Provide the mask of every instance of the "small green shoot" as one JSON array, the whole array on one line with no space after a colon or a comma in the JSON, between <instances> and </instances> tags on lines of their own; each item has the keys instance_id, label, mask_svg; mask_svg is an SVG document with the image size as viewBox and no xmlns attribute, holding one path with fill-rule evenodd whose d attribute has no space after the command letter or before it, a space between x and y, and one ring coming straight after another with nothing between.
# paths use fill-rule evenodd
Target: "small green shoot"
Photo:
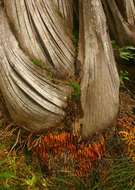
<instances>
[{"instance_id":1,"label":"small green shoot","mask_svg":"<svg viewBox=\"0 0 135 190\"><path fill-rule=\"evenodd\" d=\"M42 66L42 61L37 59L33 59L32 62L33 64L38 66Z\"/></svg>"},{"instance_id":2,"label":"small green shoot","mask_svg":"<svg viewBox=\"0 0 135 190\"><path fill-rule=\"evenodd\" d=\"M72 83L69 84L69 86L73 89L72 98L77 101L79 101L81 93L80 84L72 82Z\"/></svg>"},{"instance_id":3,"label":"small green shoot","mask_svg":"<svg viewBox=\"0 0 135 190\"><path fill-rule=\"evenodd\" d=\"M126 46L126 47L119 48L119 52L120 58L124 60L129 62L131 60L135 59L135 47L130 46Z\"/></svg>"},{"instance_id":4,"label":"small green shoot","mask_svg":"<svg viewBox=\"0 0 135 190\"><path fill-rule=\"evenodd\" d=\"M125 80L129 81L130 79L129 80L129 75L128 71L125 71L121 70L120 73L120 81L123 82Z\"/></svg>"},{"instance_id":5,"label":"small green shoot","mask_svg":"<svg viewBox=\"0 0 135 190\"><path fill-rule=\"evenodd\" d=\"M26 185L31 186L29 187L33 187L37 184L37 180L38 181L36 176L34 174L32 177L25 180Z\"/></svg>"},{"instance_id":6,"label":"small green shoot","mask_svg":"<svg viewBox=\"0 0 135 190\"><path fill-rule=\"evenodd\" d=\"M131 46L129 46L119 47L115 41L113 39L112 44L112 46L114 50L117 50L120 58L124 61L126 62L124 63L131 63L132 60L132 64L134 59L135 61L135 47Z\"/></svg>"}]
</instances>

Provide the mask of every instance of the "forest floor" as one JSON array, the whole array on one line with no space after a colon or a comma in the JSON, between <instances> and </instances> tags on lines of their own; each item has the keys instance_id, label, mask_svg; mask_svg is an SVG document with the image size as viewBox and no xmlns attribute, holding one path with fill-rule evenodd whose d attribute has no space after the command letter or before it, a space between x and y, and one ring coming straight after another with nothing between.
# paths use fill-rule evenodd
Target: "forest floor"
<instances>
[{"instance_id":1,"label":"forest floor","mask_svg":"<svg viewBox=\"0 0 135 190\"><path fill-rule=\"evenodd\" d=\"M129 68L129 80L122 79L122 82L120 90L120 109L116 127L112 127L100 134L98 134L86 142L78 141L77 137L66 131L62 131L58 133L50 133L38 136L29 133L20 128L10 121L9 117L5 113L7 108L3 107L3 102L1 97L0 110L0 190L52 190L96 190L135 190L135 79L132 73L134 68ZM127 69L127 67L123 69Z\"/></svg>"}]
</instances>

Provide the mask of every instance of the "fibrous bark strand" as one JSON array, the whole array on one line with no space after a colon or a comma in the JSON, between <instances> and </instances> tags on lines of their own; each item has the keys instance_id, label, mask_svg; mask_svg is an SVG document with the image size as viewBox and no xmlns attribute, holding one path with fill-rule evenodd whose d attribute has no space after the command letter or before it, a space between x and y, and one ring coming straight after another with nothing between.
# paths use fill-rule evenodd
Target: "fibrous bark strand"
<instances>
[{"instance_id":1,"label":"fibrous bark strand","mask_svg":"<svg viewBox=\"0 0 135 190\"><path fill-rule=\"evenodd\" d=\"M83 118L79 120L82 127L82 133L85 137L101 129L105 128L110 125L115 121L118 112L119 102L119 79L114 58L110 40L107 28L106 20L102 5L100 0L82 0L83 12L84 36L84 48L85 50L83 60L84 64L83 65L83 75L81 83L81 102L84 114ZM79 50L82 51L82 49Z\"/></svg>"},{"instance_id":2,"label":"fibrous bark strand","mask_svg":"<svg viewBox=\"0 0 135 190\"><path fill-rule=\"evenodd\" d=\"M43 129L56 126L56 124L60 123L63 118L65 114L64 109L66 105L67 96L70 92L66 86L64 88L61 84L57 85L51 83L43 73L41 69L37 66L32 64L29 58L23 53L9 27L7 19L1 8L0 11L0 70L0 87L7 105L7 106L12 118L17 122L27 128L27 130L38 131L43 130Z\"/></svg>"},{"instance_id":3,"label":"fibrous bark strand","mask_svg":"<svg viewBox=\"0 0 135 190\"><path fill-rule=\"evenodd\" d=\"M42 61L45 69L49 70L55 74L55 76L64 78L73 77L74 73L74 64L75 54L74 47L72 41L71 31L68 29L68 25L64 18L59 15L58 9L52 1L44 0L39 1L37 0L13 0L12 2L9 0L5 0L5 5L7 14L10 21L15 31L20 46L32 59L36 59ZM66 5L66 1L64 1L63 4L64 8Z\"/></svg>"}]
</instances>

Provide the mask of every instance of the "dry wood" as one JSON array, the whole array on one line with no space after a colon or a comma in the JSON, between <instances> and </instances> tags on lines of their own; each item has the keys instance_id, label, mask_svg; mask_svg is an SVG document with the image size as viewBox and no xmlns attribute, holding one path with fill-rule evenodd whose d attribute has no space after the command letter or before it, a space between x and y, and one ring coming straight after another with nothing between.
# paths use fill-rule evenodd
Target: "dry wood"
<instances>
[{"instance_id":1,"label":"dry wood","mask_svg":"<svg viewBox=\"0 0 135 190\"><path fill-rule=\"evenodd\" d=\"M74 78L74 64L76 56L72 40L73 8L73 0L4 0L6 12L6 15L3 8L0 9L0 88L4 97L8 109L13 120L30 131L41 131L47 128L59 126L65 116L65 109L67 105L67 98L70 94L70 89L64 83L64 87L61 82L56 85L51 82L48 78L48 72L60 78ZM100 0L79 0L80 13L79 17L80 23L78 55L78 59L76 64L80 64L82 69L81 74L81 102L83 113L83 117L79 120L82 127L82 136L88 136L97 131L113 124L117 116L119 103L119 79L107 27L105 14ZM106 11L106 14L113 25L112 18L117 21L114 23L120 27L114 29L112 33L116 32L120 33L124 28L123 34L119 41L124 43L123 38L125 33L128 37L127 42L131 42L133 38L127 24L123 23L123 18L120 13L116 4L115 0L102 0ZM35 59L43 63L44 70L31 62ZM110 18L110 11L112 16Z\"/></svg>"},{"instance_id":2,"label":"dry wood","mask_svg":"<svg viewBox=\"0 0 135 190\"><path fill-rule=\"evenodd\" d=\"M44 63L44 67L54 73L58 77L68 78L69 77L73 77L74 73L74 68L75 54L74 47L72 41L72 37L70 28L69 24L65 20L59 13L58 9L54 2L46 0L40 0L42 1L34 0L5 0L5 5L7 14L10 21L16 34L19 44L26 53L33 59L42 60L40 61ZM68 9L69 9L66 4L67 1L62 5ZM61 6L60 9L64 9ZM73 16L72 14L70 18Z\"/></svg>"},{"instance_id":3,"label":"dry wood","mask_svg":"<svg viewBox=\"0 0 135 190\"><path fill-rule=\"evenodd\" d=\"M51 127L58 125L64 117L65 113L63 109L65 108L66 104L67 96L69 93L68 88L60 85L62 84L56 85L50 82L46 77L42 71L38 66L32 64L29 58L23 53L18 44L14 36L11 31L6 17L1 8L0 11L0 87L7 105L9 111L13 120L25 127L27 130L38 131Z\"/></svg>"},{"instance_id":4,"label":"dry wood","mask_svg":"<svg viewBox=\"0 0 135 190\"><path fill-rule=\"evenodd\" d=\"M102 5L100 0L83 0L82 2L83 10L79 10L83 13L84 35L84 52L83 63L84 61L83 70L83 75L81 83L81 102L83 110L84 115L82 119L80 119L80 124L82 127L82 132L83 136L88 136L95 132L96 132L113 124L116 118L118 112L119 104L119 79L117 71L112 48L109 36L107 31L107 27L106 20ZM79 50L82 51L82 49Z\"/></svg>"},{"instance_id":5,"label":"dry wood","mask_svg":"<svg viewBox=\"0 0 135 190\"><path fill-rule=\"evenodd\" d=\"M116 2L121 13L124 18L129 24L134 25L135 23L135 7L134 0L116 0Z\"/></svg>"},{"instance_id":6,"label":"dry wood","mask_svg":"<svg viewBox=\"0 0 135 190\"><path fill-rule=\"evenodd\" d=\"M73 0L53 0L56 5L58 8L60 12L60 13L65 20L68 24L70 30L71 29L72 31L73 21Z\"/></svg>"},{"instance_id":7,"label":"dry wood","mask_svg":"<svg viewBox=\"0 0 135 190\"><path fill-rule=\"evenodd\" d=\"M102 1L107 18L108 22L108 25L110 30L111 36L113 40L116 40L117 44L121 46L131 45L135 45L135 30L133 26L131 29L131 25L127 22L126 21L119 10L115 0L111 0L111 3L110 0L102 0ZM123 0L120 0L121 4L123 4Z\"/></svg>"}]
</instances>

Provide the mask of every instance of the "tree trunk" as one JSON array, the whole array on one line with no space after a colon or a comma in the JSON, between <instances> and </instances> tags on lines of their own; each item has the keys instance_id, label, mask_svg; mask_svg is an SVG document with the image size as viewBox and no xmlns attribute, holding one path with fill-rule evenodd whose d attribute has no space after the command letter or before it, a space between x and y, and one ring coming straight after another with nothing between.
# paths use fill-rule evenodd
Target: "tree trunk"
<instances>
[{"instance_id":1,"label":"tree trunk","mask_svg":"<svg viewBox=\"0 0 135 190\"><path fill-rule=\"evenodd\" d=\"M7 14L10 22L19 42L20 47L33 59L38 60L45 69L51 71L56 76L60 78L64 78L73 77L74 73L74 49L71 36L71 31L66 29L69 27L62 17L58 14L58 10L51 1L45 0L38 1L28 0L13 0L12 2L9 0L5 0L5 5ZM64 1L65 4L68 1ZM60 7L61 9L64 7Z\"/></svg>"},{"instance_id":2,"label":"tree trunk","mask_svg":"<svg viewBox=\"0 0 135 190\"><path fill-rule=\"evenodd\" d=\"M135 23L135 5L133 0L123 0L119 1L121 0L116 0L117 5L123 17L129 24L134 25Z\"/></svg>"},{"instance_id":3,"label":"tree trunk","mask_svg":"<svg viewBox=\"0 0 135 190\"><path fill-rule=\"evenodd\" d=\"M110 31L111 35L111 38L114 40L116 40L117 44L121 46L130 45L135 45L135 29L128 23L124 19L122 15L119 10L115 0L112 0L110 3L110 0L102 0L102 1L107 18ZM120 0L120 1L123 6L123 0Z\"/></svg>"},{"instance_id":4,"label":"tree trunk","mask_svg":"<svg viewBox=\"0 0 135 190\"><path fill-rule=\"evenodd\" d=\"M81 94L80 101L83 113L83 117L78 119L81 126L83 136L88 136L99 130L107 127L111 125L115 122L118 111L119 103L119 80L110 39L107 26L105 14L100 0L79 0L79 33L78 56L72 41L73 17L73 6L74 4L72 0L39 0L4 0L5 10L1 5L0 14L0 56L1 60L0 67L0 88L8 108L10 114L13 120L28 130L36 132L52 127L58 127L64 119L66 115L67 100L71 94L71 89L65 84L75 81L76 70L79 68L77 81L81 81ZM103 0L104 7L110 20L108 8L110 10L114 20L117 19L110 5L118 9L115 1ZM120 24L119 32L123 27L125 33L129 29L122 22L119 10L116 10L119 17L117 24Z\"/></svg>"},{"instance_id":5,"label":"tree trunk","mask_svg":"<svg viewBox=\"0 0 135 190\"><path fill-rule=\"evenodd\" d=\"M73 23L73 0L63 0L65 1L61 0L53 0L56 5L58 8L60 12L60 13L64 19L68 24L70 30L71 29L72 31Z\"/></svg>"},{"instance_id":6,"label":"tree trunk","mask_svg":"<svg viewBox=\"0 0 135 190\"><path fill-rule=\"evenodd\" d=\"M100 0L82 0L82 6L80 10L83 14L84 47L82 50L80 47L80 55L84 48L83 65L83 74L81 84L81 102L83 110L84 115L80 122L82 129L82 135L86 136L106 127L111 125L116 119L116 116L118 112L119 98L119 79L114 58L110 40L107 30L106 20L102 5Z\"/></svg>"},{"instance_id":7,"label":"tree trunk","mask_svg":"<svg viewBox=\"0 0 135 190\"><path fill-rule=\"evenodd\" d=\"M38 131L58 125L64 117L65 114L64 109L67 105L66 103L67 97L70 92L67 87L60 84L56 85L51 82L40 68L32 63L30 60L23 52L20 48L14 36L11 31L6 17L2 9L0 9L0 58L1 62L0 67L0 86L9 111L13 120L25 127L27 130Z\"/></svg>"}]
</instances>

